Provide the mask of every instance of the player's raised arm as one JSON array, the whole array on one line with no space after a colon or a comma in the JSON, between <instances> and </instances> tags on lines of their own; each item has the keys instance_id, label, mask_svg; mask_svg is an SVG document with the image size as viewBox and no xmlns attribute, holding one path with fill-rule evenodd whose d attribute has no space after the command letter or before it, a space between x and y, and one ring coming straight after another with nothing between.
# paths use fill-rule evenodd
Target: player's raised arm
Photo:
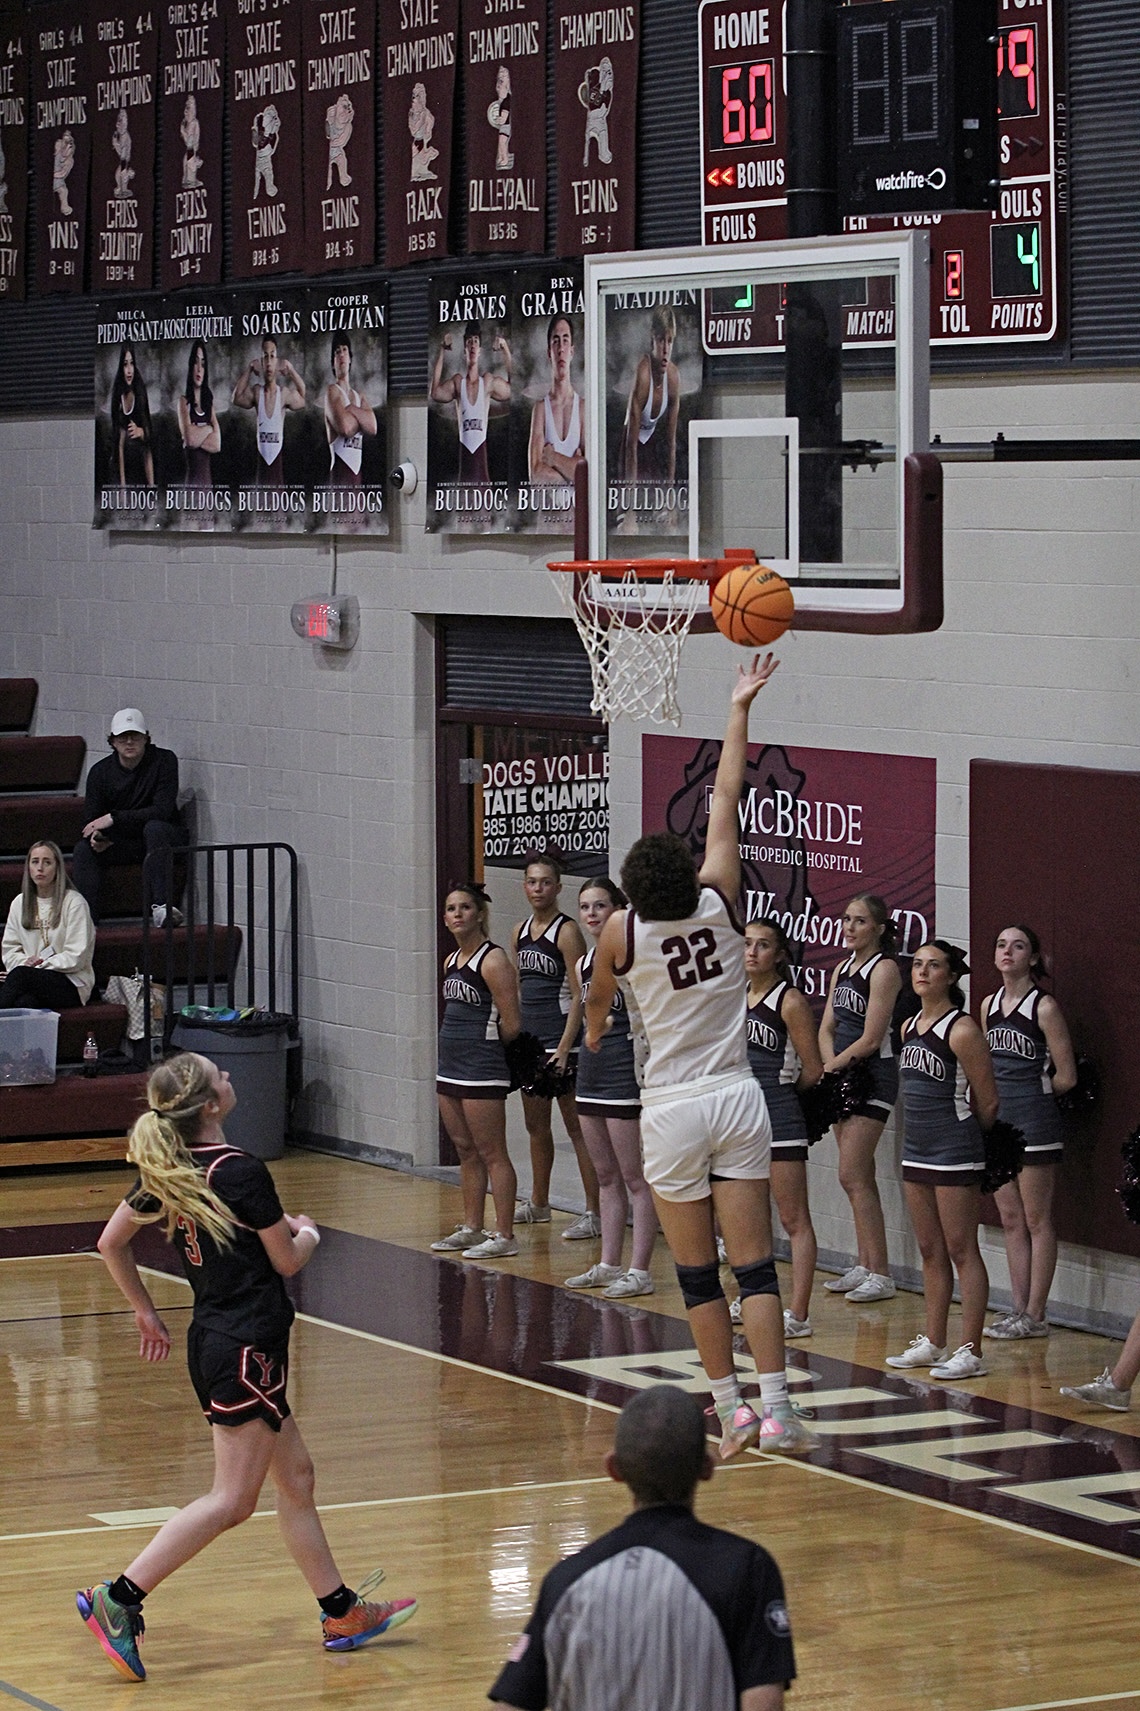
<instances>
[{"instance_id":1,"label":"player's raised arm","mask_svg":"<svg viewBox=\"0 0 1140 1711\"><path fill-rule=\"evenodd\" d=\"M738 808L747 756L749 714L752 702L776 670L779 662L769 653L762 657L757 653L749 667L741 666L732 693L725 735L716 774L707 830L705 855L699 876L702 883L714 886L731 902L735 902L740 890L740 870Z\"/></svg>"}]
</instances>

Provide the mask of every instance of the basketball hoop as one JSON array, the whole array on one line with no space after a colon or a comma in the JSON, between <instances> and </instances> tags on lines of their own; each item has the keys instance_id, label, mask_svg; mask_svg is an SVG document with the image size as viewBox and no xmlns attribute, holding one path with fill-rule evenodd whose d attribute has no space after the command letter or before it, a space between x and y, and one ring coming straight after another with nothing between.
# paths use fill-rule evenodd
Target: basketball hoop
<instances>
[{"instance_id":1,"label":"basketball hoop","mask_svg":"<svg viewBox=\"0 0 1140 1711\"><path fill-rule=\"evenodd\" d=\"M589 658L594 693L590 709L610 723L621 716L680 724L681 713L675 696L681 649L702 606L707 607L708 588L745 554L718 560L667 559L585 560L549 563L562 601L571 616Z\"/></svg>"}]
</instances>

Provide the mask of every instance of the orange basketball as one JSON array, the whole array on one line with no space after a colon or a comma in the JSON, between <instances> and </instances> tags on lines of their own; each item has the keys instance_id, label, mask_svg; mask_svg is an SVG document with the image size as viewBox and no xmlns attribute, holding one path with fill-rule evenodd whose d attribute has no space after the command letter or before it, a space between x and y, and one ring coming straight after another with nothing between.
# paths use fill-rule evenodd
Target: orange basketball
<instances>
[{"instance_id":1,"label":"orange basketball","mask_svg":"<svg viewBox=\"0 0 1140 1711\"><path fill-rule=\"evenodd\" d=\"M753 562L734 566L712 586L710 594L711 610L718 629L732 642L747 647L766 647L780 637L794 619L794 599L790 587L778 573L765 565Z\"/></svg>"}]
</instances>

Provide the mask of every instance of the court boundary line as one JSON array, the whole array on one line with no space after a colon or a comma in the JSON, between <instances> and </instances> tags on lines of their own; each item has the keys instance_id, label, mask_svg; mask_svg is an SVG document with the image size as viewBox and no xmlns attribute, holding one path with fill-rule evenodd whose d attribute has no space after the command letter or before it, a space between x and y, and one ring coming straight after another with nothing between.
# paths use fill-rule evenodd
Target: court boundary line
<instances>
[{"instance_id":1,"label":"court boundary line","mask_svg":"<svg viewBox=\"0 0 1140 1711\"><path fill-rule=\"evenodd\" d=\"M1018 1706L994 1708L994 1711L1063 1711L1063 1708L1085 1705L1093 1705L1136 1698L1140 1698L1140 1687L1134 1689L1042 1702Z\"/></svg>"},{"instance_id":2,"label":"court boundary line","mask_svg":"<svg viewBox=\"0 0 1140 1711\"><path fill-rule=\"evenodd\" d=\"M34 1711L62 1711L59 1707L31 1695L0 1679L0 1691L20 1702L34 1708Z\"/></svg>"}]
</instances>

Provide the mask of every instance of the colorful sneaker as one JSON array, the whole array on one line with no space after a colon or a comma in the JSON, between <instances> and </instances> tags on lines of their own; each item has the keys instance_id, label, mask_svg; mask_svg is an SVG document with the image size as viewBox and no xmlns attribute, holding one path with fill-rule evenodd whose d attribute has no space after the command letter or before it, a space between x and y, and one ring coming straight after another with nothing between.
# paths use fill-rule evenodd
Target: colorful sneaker
<instances>
[{"instance_id":1,"label":"colorful sneaker","mask_svg":"<svg viewBox=\"0 0 1140 1711\"><path fill-rule=\"evenodd\" d=\"M719 1454L722 1460L731 1459L759 1440L764 1423L749 1403L741 1402L727 1416L721 1416L722 1435Z\"/></svg>"},{"instance_id":2,"label":"colorful sneaker","mask_svg":"<svg viewBox=\"0 0 1140 1711\"><path fill-rule=\"evenodd\" d=\"M973 1353L972 1342L961 1346L947 1359L930 1368L930 1377L942 1380L971 1379L987 1375L988 1369L981 1358Z\"/></svg>"},{"instance_id":3,"label":"colorful sneaker","mask_svg":"<svg viewBox=\"0 0 1140 1711\"><path fill-rule=\"evenodd\" d=\"M604 1289L618 1281L624 1274L620 1265L608 1265L599 1262L590 1267L587 1271L569 1278L565 1281L565 1287L574 1290Z\"/></svg>"},{"instance_id":4,"label":"colorful sneaker","mask_svg":"<svg viewBox=\"0 0 1140 1711\"><path fill-rule=\"evenodd\" d=\"M1062 1396L1098 1407L1102 1407L1117 1411L1128 1411L1131 1406L1131 1389L1117 1389L1112 1382L1111 1369L1106 1367L1098 1378L1082 1386L1062 1386L1059 1391Z\"/></svg>"},{"instance_id":5,"label":"colorful sneaker","mask_svg":"<svg viewBox=\"0 0 1140 1711\"><path fill-rule=\"evenodd\" d=\"M648 1271L631 1268L616 1279L604 1290L604 1297L614 1299L644 1296L655 1292L655 1286L651 1275Z\"/></svg>"},{"instance_id":6,"label":"colorful sneaker","mask_svg":"<svg viewBox=\"0 0 1140 1711\"><path fill-rule=\"evenodd\" d=\"M945 1360L947 1352L946 1348L937 1346L923 1333L914 1338L903 1353L886 1357L886 1365L896 1369L908 1369L934 1366Z\"/></svg>"},{"instance_id":7,"label":"colorful sneaker","mask_svg":"<svg viewBox=\"0 0 1140 1711\"><path fill-rule=\"evenodd\" d=\"M551 1210L549 1206L537 1206L528 1200L517 1202L515 1209L514 1218L514 1224L547 1224L551 1222Z\"/></svg>"},{"instance_id":8,"label":"colorful sneaker","mask_svg":"<svg viewBox=\"0 0 1140 1711\"><path fill-rule=\"evenodd\" d=\"M846 1293L846 1300L858 1304L892 1299L896 1294L896 1287L891 1276L868 1272L862 1282Z\"/></svg>"},{"instance_id":9,"label":"colorful sneaker","mask_svg":"<svg viewBox=\"0 0 1140 1711\"><path fill-rule=\"evenodd\" d=\"M823 1288L829 1292L839 1294L846 1294L859 1286L871 1275L867 1268L857 1264L840 1276L824 1283Z\"/></svg>"},{"instance_id":10,"label":"colorful sneaker","mask_svg":"<svg viewBox=\"0 0 1140 1711\"><path fill-rule=\"evenodd\" d=\"M790 1403L765 1408L758 1447L762 1450L790 1454L808 1454L820 1447L820 1439L804 1425Z\"/></svg>"},{"instance_id":11,"label":"colorful sneaker","mask_svg":"<svg viewBox=\"0 0 1140 1711\"><path fill-rule=\"evenodd\" d=\"M486 1230L460 1225L455 1228L451 1235L442 1238L430 1244L430 1251L439 1252L461 1252L489 1238Z\"/></svg>"},{"instance_id":12,"label":"colorful sneaker","mask_svg":"<svg viewBox=\"0 0 1140 1711\"><path fill-rule=\"evenodd\" d=\"M809 1318L798 1321L789 1309L785 1309L783 1314L784 1324L784 1335L786 1340L810 1337L813 1333L813 1328Z\"/></svg>"},{"instance_id":13,"label":"colorful sneaker","mask_svg":"<svg viewBox=\"0 0 1140 1711\"><path fill-rule=\"evenodd\" d=\"M94 1634L113 1666L128 1679L141 1681L146 1679L146 1672L139 1654L138 1643L145 1631L141 1605L123 1605L110 1597L108 1581L89 1589L76 1591L76 1605L82 1620Z\"/></svg>"},{"instance_id":14,"label":"colorful sneaker","mask_svg":"<svg viewBox=\"0 0 1140 1711\"><path fill-rule=\"evenodd\" d=\"M568 1241L588 1240L600 1238L601 1234L600 1220L597 1214L586 1211L570 1223L561 1233L562 1239Z\"/></svg>"},{"instance_id":15,"label":"colorful sneaker","mask_svg":"<svg viewBox=\"0 0 1140 1711\"><path fill-rule=\"evenodd\" d=\"M336 1618L326 1615L321 1620L323 1645L325 1649L338 1652L357 1649L406 1622L415 1614L418 1607L417 1600L407 1599L384 1602L369 1602L358 1598L344 1617Z\"/></svg>"},{"instance_id":16,"label":"colorful sneaker","mask_svg":"<svg viewBox=\"0 0 1140 1711\"><path fill-rule=\"evenodd\" d=\"M519 1252L519 1247L513 1236L505 1236L501 1234L492 1234L482 1241L473 1246L463 1250L463 1258L479 1260L494 1259L516 1256Z\"/></svg>"}]
</instances>

